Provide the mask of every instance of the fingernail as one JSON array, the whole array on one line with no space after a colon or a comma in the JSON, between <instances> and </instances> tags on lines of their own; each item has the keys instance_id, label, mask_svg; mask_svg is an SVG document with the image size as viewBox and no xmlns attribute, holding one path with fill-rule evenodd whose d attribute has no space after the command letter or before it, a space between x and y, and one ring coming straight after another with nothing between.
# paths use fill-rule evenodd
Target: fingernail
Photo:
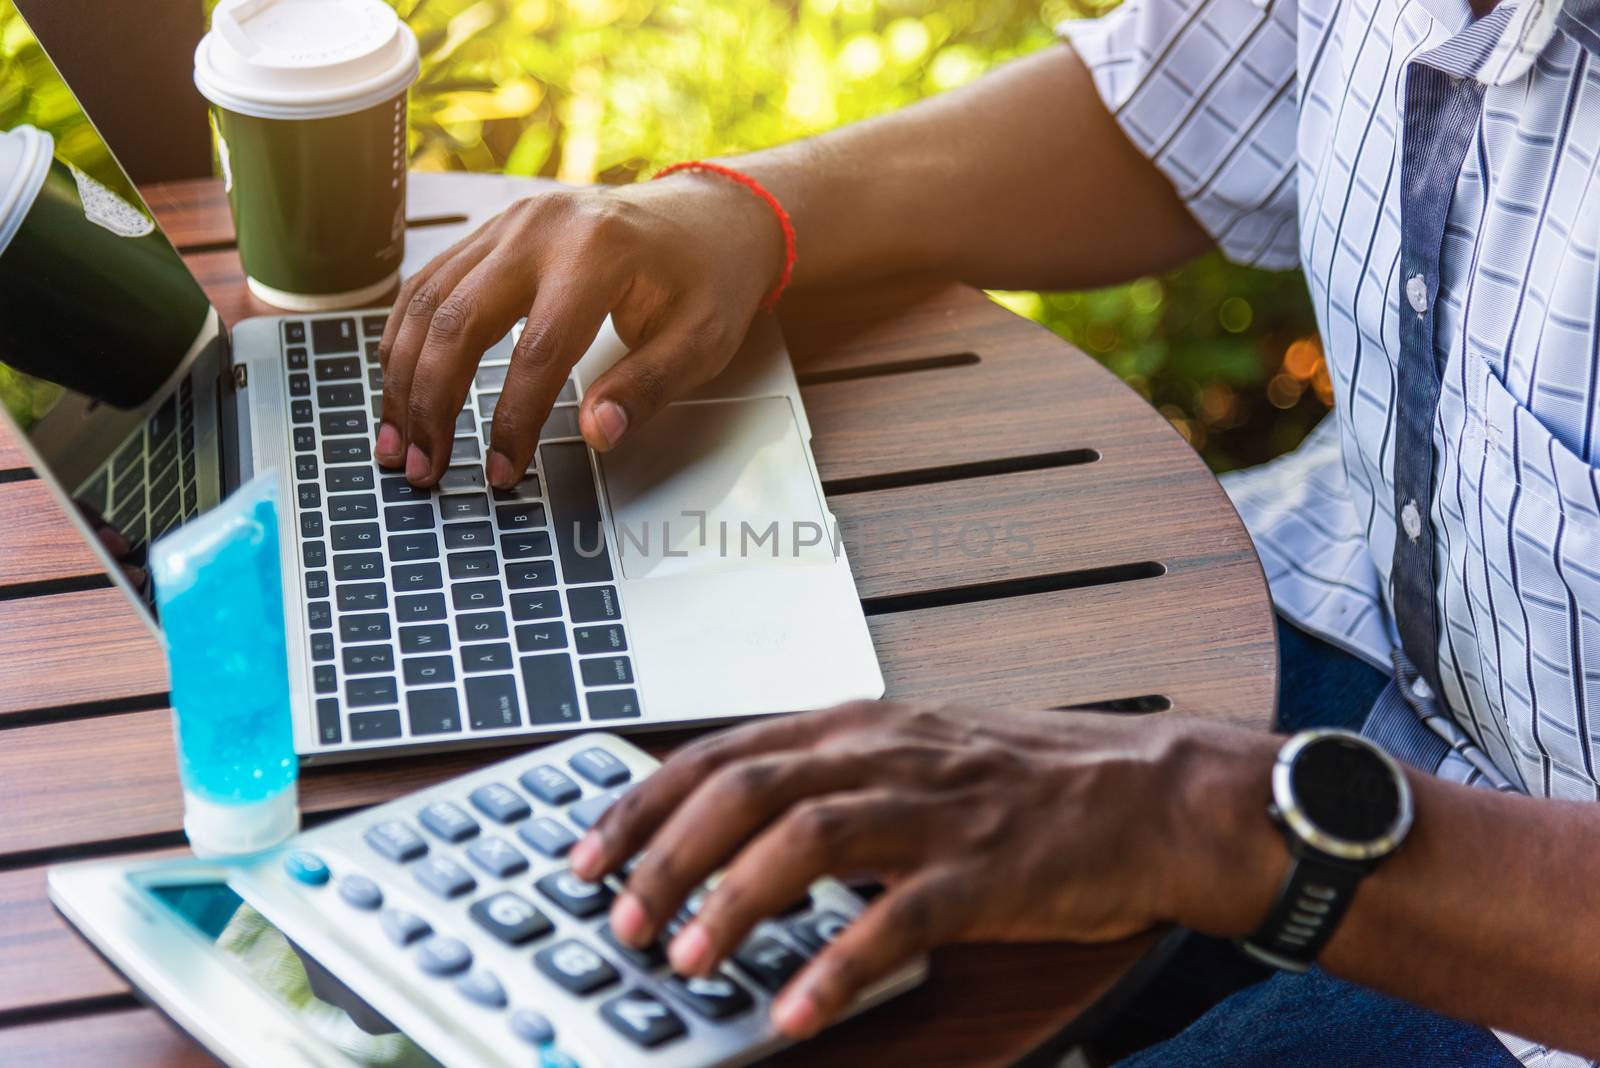
<instances>
[{"instance_id":1,"label":"fingernail","mask_svg":"<svg viewBox=\"0 0 1600 1068\"><path fill-rule=\"evenodd\" d=\"M609 400L600 402L594 409L594 414L609 447L614 447L625 433L628 425L628 418L626 412L619 404Z\"/></svg>"},{"instance_id":2,"label":"fingernail","mask_svg":"<svg viewBox=\"0 0 1600 1068\"><path fill-rule=\"evenodd\" d=\"M426 455L418 445L412 444L408 451L406 460L405 471L406 478L413 483L420 481L428 477L431 471L431 465Z\"/></svg>"},{"instance_id":3,"label":"fingernail","mask_svg":"<svg viewBox=\"0 0 1600 1068\"><path fill-rule=\"evenodd\" d=\"M596 833L589 832L573 847L569 855L569 864L573 871L585 880L594 881L602 854L601 844ZM494 456L490 458L492 466Z\"/></svg>"},{"instance_id":4,"label":"fingernail","mask_svg":"<svg viewBox=\"0 0 1600 1068\"><path fill-rule=\"evenodd\" d=\"M636 946L644 941L649 923L649 917L638 898L633 894L624 891L614 902L610 913L610 917L613 933L625 942Z\"/></svg>"},{"instance_id":5,"label":"fingernail","mask_svg":"<svg viewBox=\"0 0 1600 1068\"><path fill-rule=\"evenodd\" d=\"M496 449L491 452L487 462L486 473L489 483L498 488L510 488L516 480L516 473L510 459Z\"/></svg>"},{"instance_id":6,"label":"fingernail","mask_svg":"<svg viewBox=\"0 0 1600 1068\"><path fill-rule=\"evenodd\" d=\"M389 460L398 459L402 445L400 435L396 427L386 422L381 425L376 438L375 450L380 460Z\"/></svg>"},{"instance_id":7,"label":"fingernail","mask_svg":"<svg viewBox=\"0 0 1600 1068\"><path fill-rule=\"evenodd\" d=\"M781 995L771 1009L773 1023L786 1035L797 1038L809 1037L818 1028L818 1014L809 993L803 990L790 990Z\"/></svg>"},{"instance_id":8,"label":"fingernail","mask_svg":"<svg viewBox=\"0 0 1600 1068\"><path fill-rule=\"evenodd\" d=\"M697 922L691 922L678 933L669 947L669 957L675 971L682 975L693 976L702 971L707 963L711 952L711 941L703 925Z\"/></svg>"}]
</instances>

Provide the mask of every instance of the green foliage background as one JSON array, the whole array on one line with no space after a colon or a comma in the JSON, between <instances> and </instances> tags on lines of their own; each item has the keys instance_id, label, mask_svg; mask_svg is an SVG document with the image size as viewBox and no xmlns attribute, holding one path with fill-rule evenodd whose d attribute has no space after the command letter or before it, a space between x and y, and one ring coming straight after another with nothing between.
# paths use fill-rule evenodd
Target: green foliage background
<instances>
[{"instance_id":1,"label":"green foliage background","mask_svg":"<svg viewBox=\"0 0 1600 1068\"><path fill-rule=\"evenodd\" d=\"M1098 0L454 0L390 0L419 36L424 56L423 75L413 94L411 146L414 167L544 175L574 182L632 182L675 160L756 149L882 113L970 81L997 64L1052 44L1059 19L1094 16ZM1175 274L1083 294L996 294L1005 304L1051 327L1102 361L1158 405L1218 469L1256 462L1292 446L1326 409L1327 385L1300 277L1242 269L1210 256ZM54 132L63 155L93 174L109 177L103 149L6 0L0 0L0 130L27 120ZM1040 211L1094 210L1094 204L1040 205Z\"/></svg>"}]
</instances>

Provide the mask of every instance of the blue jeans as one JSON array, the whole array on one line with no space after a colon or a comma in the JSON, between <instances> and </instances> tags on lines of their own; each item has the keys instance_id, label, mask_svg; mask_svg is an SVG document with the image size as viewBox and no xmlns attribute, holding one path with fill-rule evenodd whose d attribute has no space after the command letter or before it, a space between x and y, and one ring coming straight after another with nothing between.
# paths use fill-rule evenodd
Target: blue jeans
<instances>
[{"instance_id":1,"label":"blue jeans","mask_svg":"<svg viewBox=\"0 0 1600 1068\"><path fill-rule=\"evenodd\" d=\"M1192 935L1161 974L1091 1045L1099 1060L1125 1068L1294 1066L1298 1068L1351 1068L1402 1064L1417 1068L1519 1068L1518 1063L1490 1032L1333 977L1318 969L1299 975L1272 971L1243 957L1227 942ZM1311 726L1335 726L1358 729L1388 677L1360 660L1280 621L1280 692L1277 728L1287 732Z\"/></svg>"}]
</instances>

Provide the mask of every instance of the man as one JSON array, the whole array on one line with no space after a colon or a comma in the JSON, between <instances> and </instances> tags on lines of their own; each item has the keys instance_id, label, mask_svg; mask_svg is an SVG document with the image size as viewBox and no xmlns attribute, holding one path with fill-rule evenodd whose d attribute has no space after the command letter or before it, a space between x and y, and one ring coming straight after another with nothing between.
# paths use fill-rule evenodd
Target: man
<instances>
[{"instance_id":1,"label":"man","mask_svg":"<svg viewBox=\"0 0 1600 1068\"><path fill-rule=\"evenodd\" d=\"M1570 1064L1600 1055L1600 817L1591 710L1600 711L1600 393L1600 2L1585 0L1311 0L1129 0L1108 18L1066 26L1070 40L951 95L807 142L728 161L777 197L798 233L796 285L834 284L915 269L1011 289L1091 287L1173 267L1214 244L1239 261L1306 270L1337 392L1336 414L1295 454L1230 483L1265 563L1285 632L1285 726L1346 722L1406 761L1416 820L1394 855L1307 884L1307 832L1265 811L1278 739L1183 722L867 704L760 724L692 746L616 806L572 854L577 873L595 879L648 846L611 916L617 933L640 944L658 935L691 888L720 866L729 873L669 948L680 972L706 974L766 915L823 872L872 873L889 887L872 908L794 978L772 1011L785 1033L811 1035L886 968L931 945L960 939L1116 939L1164 921L1250 945L1288 970L1235 992L1177 1038L1134 1055L1133 1062ZM784 265L784 240L767 204L723 176L693 173L625 189L540 196L492 222L409 280L383 346L387 383L377 453L422 486L439 477L476 357L520 315L529 315L495 417L488 477L504 486L526 467L545 411L607 312L632 350L584 396L582 433L599 450L723 367ZM1383 796L1396 813L1365 856L1378 857L1404 835L1399 786L1363 773L1364 805ZM1334 793L1352 788L1343 772L1323 778Z\"/></svg>"}]
</instances>

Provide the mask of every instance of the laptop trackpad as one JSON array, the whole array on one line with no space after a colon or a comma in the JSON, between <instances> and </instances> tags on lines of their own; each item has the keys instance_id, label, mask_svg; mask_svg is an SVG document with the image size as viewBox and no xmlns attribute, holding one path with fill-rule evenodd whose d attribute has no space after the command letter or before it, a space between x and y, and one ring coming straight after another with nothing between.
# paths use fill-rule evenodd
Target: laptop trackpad
<instances>
[{"instance_id":1,"label":"laptop trackpad","mask_svg":"<svg viewBox=\"0 0 1600 1068\"><path fill-rule=\"evenodd\" d=\"M833 561L831 531L813 482L805 448L789 399L782 396L722 402L683 402L667 406L646 425L635 430L617 451L599 457L624 577L631 579Z\"/></svg>"}]
</instances>

